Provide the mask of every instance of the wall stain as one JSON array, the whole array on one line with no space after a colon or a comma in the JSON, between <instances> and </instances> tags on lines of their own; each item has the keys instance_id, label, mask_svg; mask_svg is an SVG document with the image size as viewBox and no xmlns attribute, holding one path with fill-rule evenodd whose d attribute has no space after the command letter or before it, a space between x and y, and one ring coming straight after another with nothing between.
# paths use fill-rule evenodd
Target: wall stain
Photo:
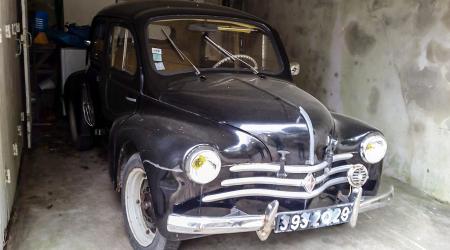
<instances>
[{"instance_id":1,"label":"wall stain","mask_svg":"<svg viewBox=\"0 0 450 250\"><path fill-rule=\"evenodd\" d=\"M380 92L377 87L373 86L370 91L370 94L368 99L369 101L369 103L367 107L367 111L372 114L376 114L378 109L378 105L380 100Z\"/></svg>"},{"instance_id":2,"label":"wall stain","mask_svg":"<svg viewBox=\"0 0 450 250\"><path fill-rule=\"evenodd\" d=\"M407 104L414 102L435 120L436 123L441 123L444 119L448 117L449 112L448 109L448 105L450 94L450 86L446 80L442 75L439 67L433 66L428 66L421 70L414 66L409 66L411 67L403 71L402 75L404 75L406 81L403 85L403 92L404 98Z\"/></svg>"},{"instance_id":3,"label":"wall stain","mask_svg":"<svg viewBox=\"0 0 450 250\"><path fill-rule=\"evenodd\" d=\"M428 43L426 53L428 61L435 63L444 63L449 61L450 59L450 48L445 47L441 44L433 40Z\"/></svg>"},{"instance_id":4,"label":"wall stain","mask_svg":"<svg viewBox=\"0 0 450 250\"><path fill-rule=\"evenodd\" d=\"M299 25L296 25L294 28L295 33L298 35L307 35L308 33L307 29L306 28Z\"/></svg>"},{"instance_id":5,"label":"wall stain","mask_svg":"<svg viewBox=\"0 0 450 250\"><path fill-rule=\"evenodd\" d=\"M419 3L417 11L416 22L416 26L417 30L422 31L428 31L435 22L435 18L436 19L434 14L436 5L436 1L434 0L420 0Z\"/></svg>"},{"instance_id":6,"label":"wall stain","mask_svg":"<svg viewBox=\"0 0 450 250\"><path fill-rule=\"evenodd\" d=\"M425 125L422 123L418 122L414 122L413 125L413 131L418 134L423 134L425 130Z\"/></svg>"},{"instance_id":7,"label":"wall stain","mask_svg":"<svg viewBox=\"0 0 450 250\"><path fill-rule=\"evenodd\" d=\"M389 141L389 150L385 161L386 173L407 182L436 197L450 201L448 189L448 181L427 176L423 164L430 166L430 175L438 172L447 177L450 171L440 168L435 159L449 160L448 152L450 137L450 51L449 35L450 31L450 0L368 0L364 1L324 0L266 1L263 5L260 0L246 0L248 11L269 21L279 32L290 58L300 62L302 66L302 74L294 78L296 84L322 101L333 111L333 106L340 102L342 106L338 110L366 121L382 130ZM328 76L323 73L324 68L329 69ZM385 106L384 102L395 106ZM339 50L344 53L333 53ZM395 126L391 126L394 118Z\"/></svg>"},{"instance_id":8,"label":"wall stain","mask_svg":"<svg viewBox=\"0 0 450 250\"><path fill-rule=\"evenodd\" d=\"M370 7L370 11L375 11L379 10L383 8L387 8L391 6L392 6L392 0L375 0L371 3Z\"/></svg>"},{"instance_id":9,"label":"wall stain","mask_svg":"<svg viewBox=\"0 0 450 250\"><path fill-rule=\"evenodd\" d=\"M360 25L354 21L347 25L345 34L345 38L346 44L350 54L355 55L362 56L367 54L374 46L377 40L372 36L368 34L358 26Z\"/></svg>"},{"instance_id":10,"label":"wall stain","mask_svg":"<svg viewBox=\"0 0 450 250\"><path fill-rule=\"evenodd\" d=\"M447 9L447 12L445 13L441 19L442 22L447 29L450 30L450 1Z\"/></svg>"}]
</instances>

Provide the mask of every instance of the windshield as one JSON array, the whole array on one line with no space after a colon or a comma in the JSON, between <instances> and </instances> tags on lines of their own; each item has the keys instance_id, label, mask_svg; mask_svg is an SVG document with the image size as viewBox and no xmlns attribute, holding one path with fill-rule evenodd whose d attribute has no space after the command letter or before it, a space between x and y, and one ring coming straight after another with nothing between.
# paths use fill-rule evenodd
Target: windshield
<instances>
[{"instance_id":1,"label":"windshield","mask_svg":"<svg viewBox=\"0 0 450 250\"><path fill-rule=\"evenodd\" d=\"M270 38L263 29L247 23L214 19L193 19L170 19L151 22L147 28L147 46L152 66L159 74L168 75L189 72L195 72L197 67L199 71L216 70L260 72L268 74L277 74L281 72L282 66Z\"/></svg>"}]
</instances>

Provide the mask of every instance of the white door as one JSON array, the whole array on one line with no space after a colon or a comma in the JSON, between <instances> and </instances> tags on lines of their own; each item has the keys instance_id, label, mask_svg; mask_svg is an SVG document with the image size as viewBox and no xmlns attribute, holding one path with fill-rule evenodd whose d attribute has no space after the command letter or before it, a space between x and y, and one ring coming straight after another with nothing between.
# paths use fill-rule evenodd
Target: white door
<instances>
[{"instance_id":1,"label":"white door","mask_svg":"<svg viewBox=\"0 0 450 250\"><path fill-rule=\"evenodd\" d=\"M21 74L21 70L23 66L21 63L21 55L17 54L19 51L17 46L21 33L16 31L21 30L20 24L17 13L17 0L0 0L0 27L2 36L0 46L0 248L3 247L4 234L10 215L15 196L17 180L21 159L21 151L23 143L23 132L21 117L23 96L22 94L23 84Z\"/></svg>"},{"instance_id":2,"label":"white door","mask_svg":"<svg viewBox=\"0 0 450 250\"><path fill-rule=\"evenodd\" d=\"M7 208L8 207L7 202L6 181L5 179L6 175L5 170L2 144L0 144L0 248L3 248L4 236L5 238L4 231L7 226L8 217ZM4 55L4 47L5 41L3 40L7 38L4 37L4 20L3 16L4 8L4 1L2 0L0 2L0 30L1 28L0 34L1 38L0 39L0 55ZM2 76L4 73L4 61L3 56L0 56L0 91L3 90L4 80ZM3 130L2 122L0 122L0 130ZM0 141L2 141L2 135L0 132ZM0 96L0 103L2 99ZM1 102L0 105L1 108Z\"/></svg>"}]
</instances>

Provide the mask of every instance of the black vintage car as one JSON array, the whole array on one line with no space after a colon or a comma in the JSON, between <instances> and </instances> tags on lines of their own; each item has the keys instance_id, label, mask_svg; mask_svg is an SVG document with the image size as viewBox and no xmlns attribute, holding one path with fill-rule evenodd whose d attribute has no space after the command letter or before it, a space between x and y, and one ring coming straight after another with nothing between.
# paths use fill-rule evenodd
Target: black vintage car
<instances>
[{"instance_id":1,"label":"black vintage car","mask_svg":"<svg viewBox=\"0 0 450 250\"><path fill-rule=\"evenodd\" d=\"M357 120L331 112L316 99L292 83L292 75L298 71L298 64L291 68L278 33L262 20L249 14L228 8L189 2L152 1L118 4L102 10L93 21L86 71L74 73L65 84L65 94L72 136L77 148L83 150L91 148L97 136L109 133L110 173L116 189L121 195L126 226L133 247L137 249L174 249L182 240L209 235L255 231L261 240L266 240L272 231L276 233L289 232L348 223L354 227L359 213L381 206L393 196L393 190L377 196L387 144L380 131Z\"/></svg>"}]
</instances>

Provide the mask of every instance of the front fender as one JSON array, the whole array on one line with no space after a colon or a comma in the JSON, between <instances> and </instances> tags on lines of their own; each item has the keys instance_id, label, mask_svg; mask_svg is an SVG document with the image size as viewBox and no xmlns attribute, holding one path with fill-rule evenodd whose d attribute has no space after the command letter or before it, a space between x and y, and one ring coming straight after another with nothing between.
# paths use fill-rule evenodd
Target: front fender
<instances>
[{"instance_id":1,"label":"front fender","mask_svg":"<svg viewBox=\"0 0 450 250\"><path fill-rule=\"evenodd\" d=\"M170 233L166 232L166 219L177 204L190 204L193 209L199 207L195 201L201 196L203 191L220 188L220 180L214 181L203 186L196 184L189 180L183 169L184 157L188 150L197 145L206 144L216 148L220 154L223 166L241 162L270 162L271 158L268 150L264 144L253 136L228 125L215 122L156 101L144 100L144 109L134 115L117 120L112 127L110 137L110 168L113 179L120 173L119 155L124 146L134 148L139 153L148 176L154 205L157 225L161 232L167 237L171 237ZM184 208L191 206L185 205Z\"/></svg>"},{"instance_id":2,"label":"front fender","mask_svg":"<svg viewBox=\"0 0 450 250\"><path fill-rule=\"evenodd\" d=\"M370 196L376 195L379 187L382 170L383 161L375 164L369 164L364 162L360 154L360 147L361 143L366 136L373 133L378 133L382 134L380 130L370 126L359 120L335 113L332 113L335 123L334 136L338 142L336 149L336 153L346 153L351 152L355 156L348 163L355 164L360 163L366 166L369 172L369 179L363 187L364 192L363 195Z\"/></svg>"}]
</instances>

